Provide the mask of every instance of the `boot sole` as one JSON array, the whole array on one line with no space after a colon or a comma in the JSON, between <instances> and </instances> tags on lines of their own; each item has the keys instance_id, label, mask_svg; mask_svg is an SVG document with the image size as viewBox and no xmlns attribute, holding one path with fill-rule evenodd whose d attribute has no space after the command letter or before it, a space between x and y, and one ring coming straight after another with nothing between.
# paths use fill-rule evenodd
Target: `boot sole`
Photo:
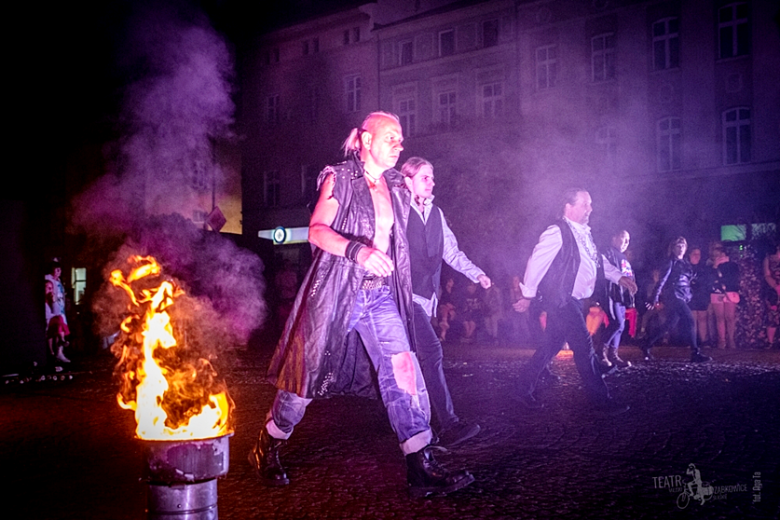
<instances>
[{"instance_id":1,"label":"boot sole","mask_svg":"<svg viewBox=\"0 0 780 520\"><path fill-rule=\"evenodd\" d=\"M409 487L409 494L411 498L423 498L435 494L446 495L463 488L474 482L475 478L471 473L467 473L463 478L448 486L444 487L432 486L434 487Z\"/></svg>"}]
</instances>

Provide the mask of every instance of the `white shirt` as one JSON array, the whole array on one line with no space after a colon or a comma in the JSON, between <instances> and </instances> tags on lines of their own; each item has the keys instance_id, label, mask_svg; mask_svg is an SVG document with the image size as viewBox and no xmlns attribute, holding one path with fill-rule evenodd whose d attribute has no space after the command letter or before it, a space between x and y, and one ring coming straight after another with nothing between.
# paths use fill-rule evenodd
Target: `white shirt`
<instances>
[{"instance_id":1,"label":"white shirt","mask_svg":"<svg viewBox=\"0 0 780 520\"><path fill-rule=\"evenodd\" d=\"M524 277L524 282L520 284L524 298L532 298L536 297L538 286L546 274L549 268L562 246L562 237L560 228L556 225L551 225L542 234L528 262ZM585 225L574 222L564 217L563 220L568 223L572 231L580 253L580 262L571 296L578 299L588 298L593 294L597 275L597 250L590 233L590 227ZM607 261L602 255L605 277L616 284L622 276L620 270Z\"/></svg>"},{"instance_id":2,"label":"white shirt","mask_svg":"<svg viewBox=\"0 0 780 520\"><path fill-rule=\"evenodd\" d=\"M436 206L441 218L443 235L443 260L454 269L467 277L473 282L477 282L480 275L486 274L468 259L464 252L459 250L457 240L447 223L441 208ZM428 316L435 316L438 304L438 297L435 291L430 299L413 293L413 301L422 306ZM434 206L432 203L434 196L424 200L422 213L413 200L411 206L421 218L424 224L426 223Z\"/></svg>"}]
</instances>

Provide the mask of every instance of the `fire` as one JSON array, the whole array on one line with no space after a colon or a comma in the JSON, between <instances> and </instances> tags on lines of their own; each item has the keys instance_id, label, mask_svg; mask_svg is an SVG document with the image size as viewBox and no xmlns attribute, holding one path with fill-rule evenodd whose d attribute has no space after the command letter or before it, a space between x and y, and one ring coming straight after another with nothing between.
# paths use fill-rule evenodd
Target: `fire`
<instances>
[{"instance_id":1,"label":"fire","mask_svg":"<svg viewBox=\"0 0 780 520\"><path fill-rule=\"evenodd\" d=\"M177 299L186 293L171 280L163 279L161 266L151 257L132 256L128 261L132 268L126 277L121 270L113 270L109 282L127 292L129 314L121 324L122 333L113 348L119 359L116 369L122 383L117 399L122 408L134 410L137 423L136 436L148 440L180 440L213 438L231 433L229 419L232 401L223 382L217 380L217 374L209 361L200 356L183 341L179 342L187 334L176 330L169 311Z\"/></svg>"}]
</instances>

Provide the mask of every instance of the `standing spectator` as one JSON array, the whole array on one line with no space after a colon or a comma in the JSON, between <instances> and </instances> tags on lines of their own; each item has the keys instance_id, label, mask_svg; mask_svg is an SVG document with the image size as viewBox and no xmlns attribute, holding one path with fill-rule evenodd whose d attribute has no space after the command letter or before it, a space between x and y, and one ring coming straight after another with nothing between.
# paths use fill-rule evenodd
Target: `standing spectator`
<instances>
[{"instance_id":1,"label":"standing spectator","mask_svg":"<svg viewBox=\"0 0 780 520\"><path fill-rule=\"evenodd\" d=\"M46 279L45 284L45 303L46 335L50 355L54 358L64 363L70 363L70 360L65 356L63 350L70 344L66 339L70 332L63 313L60 312L59 305L55 297L55 289L52 281Z\"/></svg>"},{"instance_id":2,"label":"standing spectator","mask_svg":"<svg viewBox=\"0 0 780 520\"><path fill-rule=\"evenodd\" d=\"M708 320L708 309L710 305L710 291L713 281L713 270L704 263L701 262L702 253L700 247L692 247L688 254L690 262L694 270L694 277L691 283L691 287L692 297L689 303L693 316L698 339L700 346L710 346Z\"/></svg>"},{"instance_id":3,"label":"standing spectator","mask_svg":"<svg viewBox=\"0 0 780 520\"><path fill-rule=\"evenodd\" d=\"M49 341L50 353L58 360L64 363L68 363L71 361L64 355L63 350L69 343L64 339L70 334L66 313L67 303L65 289L61 279L62 268L58 258L54 258L50 264L49 274L45 275L46 287L46 307L47 337L55 338ZM51 285L51 291L49 291L49 285ZM61 340L57 339L61 336Z\"/></svg>"},{"instance_id":4,"label":"standing spectator","mask_svg":"<svg viewBox=\"0 0 780 520\"><path fill-rule=\"evenodd\" d=\"M739 270L738 265L730 260L722 245L718 244L712 248L712 257L713 281L711 291L711 304L716 320L716 326L718 337L717 347L721 349L730 348L736 348L735 341L736 307L740 300L739 289Z\"/></svg>"},{"instance_id":5,"label":"standing spectator","mask_svg":"<svg viewBox=\"0 0 780 520\"><path fill-rule=\"evenodd\" d=\"M630 367L630 363L620 358L618 354L619 347L626 320L626 309L634 307L634 295L627 289L620 285L605 279L600 282L607 285L606 291L607 303L605 311L608 321L603 336L604 340L600 346L602 351L601 361L608 367L614 366L618 368ZM610 245L604 253L604 258L611 264L620 271L622 275L636 282L632 267L625 253L630 242L630 234L625 230L621 230L612 236Z\"/></svg>"},{"instance_id":6,"label":"standing spectator","mask_svg":"<svg viewBox=\"0 0 780 520\"><path fill-rule=\"evenodd\" d=\"M774 251L768 254L763 261L763 275L767 285L764 298L767 306L768 315L767 332L767 348L771 348L776 339L777 328L780 327L780 243L776 243Z\"/></svg>"},{"instance_id":7,"label":"standing spectator","mask_svg":"<svg viewBox=\"0 0 780 520\"><path fill-rule=\"evenodd\" d=\"M661 272L661 276L653 292L652 300L648 303L648 307L657 307L660 301L663 305L664 324L648 334L641 348L646 360L653 359L650 350L656 342L660 340L668 330L673 330L679 323L683 340L691 347L691 362L711 362L711 358L700 353L695 333L693 316L687 302L691 301L691 281L694 276L693 267L685 257L687 242L684 237L679 237L670 243L669 250L669 256Z\"/></svg>"}]
</instances>

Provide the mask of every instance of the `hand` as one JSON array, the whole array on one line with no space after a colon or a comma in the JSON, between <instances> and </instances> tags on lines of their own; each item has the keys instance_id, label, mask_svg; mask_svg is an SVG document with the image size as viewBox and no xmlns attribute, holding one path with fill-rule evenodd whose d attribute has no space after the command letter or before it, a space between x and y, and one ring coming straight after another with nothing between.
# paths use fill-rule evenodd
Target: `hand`
<instances>
[{"instance_id":1,"label":"hand","mask_svg":"<svg viewBox=\"0 0 780 520\"><path fill-rule=\"evenodd\" d=\"M521 313L526 312L530 306L531 300L524 298L522 298L516 302L512 305L514 310Z\"/></svg>"},{"instance_id":2,"label":"hand","mask_svg":"<svg viewBox=\"0 0 780 520\"><path fill-rule=\"evenodd\" d=\"M486 275L482 274L477 277L477 279L483 289L487 289L491 287L492 283L490 278Z\"/></svg>"},{"instance_id":3,"label":"hand","mask_svg":"<svg viewBox=\"0 0 780 520\"><path fill-rule=\"evenodd\" d=\"M391 258L386 254L374 248L366 246L361 249L357 255L357 263L366 269L371 273L377 276L384 277L389 276L394 271L394 265Z\"/></svg>"},{"instance_id":4,"label":"hand","mask_svg":"<svg viewBox=\"0 0 780 520\"><path fill-rule=\"evenodd\" d=\"M638 287L634 280L626 276L622 276L619 280L619 285L629 290L632 296L635 295L638 290Z\"/></svg>"}]
</instances>

